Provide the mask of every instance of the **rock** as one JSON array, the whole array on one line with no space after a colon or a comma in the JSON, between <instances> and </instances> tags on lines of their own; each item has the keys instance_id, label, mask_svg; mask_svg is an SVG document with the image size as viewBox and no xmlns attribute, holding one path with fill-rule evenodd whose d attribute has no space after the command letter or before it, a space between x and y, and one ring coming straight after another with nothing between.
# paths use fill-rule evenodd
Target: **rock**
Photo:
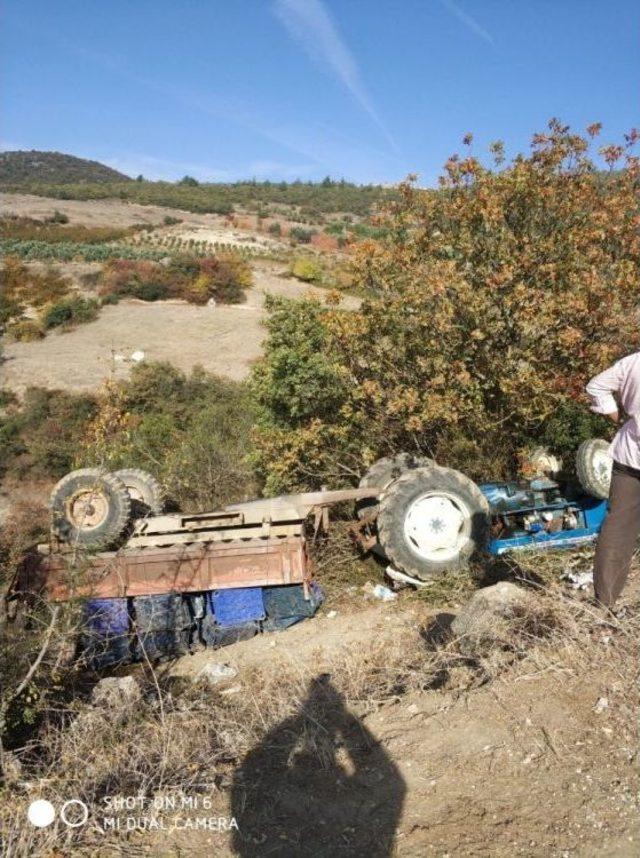
<instances>
[{"instance_id":1,"label":"rock","mask_svg":"<svg viewBox=\"0 0 640 858\"><path fill-rule=\"evenodd\" d=\"M135 350L131 355L131 360L137 363L142 362L145 358L145 352L142 350Z\"/></svg>"},{"instance_id":2,"label":"rock","mask_svg":"<svg viewBox=\"0 0 640 858\"><path fill-rule=\"evenodd\" d=\"M119 709L142 699L141 690L133 676L125 676L123 677L108 677L99 681L92 691L92 703L96 706L108 709Z\"/></svg>"},{"instance_id":3,"label":"rock","mask_svg":"<svg viewBox=\"0 0 640 858\"><path fill-rule=\"evenodd\" d=\"M485 644L498 643L507 639L515 617L520 616L528 611L537 612L537 604L533 594L509 582L500 582L495 585L477 591L451 623L451 633L459 639L463 649L473 650L478 646Z\"/></svg>"},{"instance_id":4,"label":"rock","mask_svg":"<svg viewBox=\"0 0 640 858\"><path fill-rule=\"evenodd\" d=\"M201 669L197 675L198 680L204 678L211 684L216 685L226 680L233 678L237 675L238 671L234 668L228 665L215 662L209 662Z\"/></svg>"}]
</instances>

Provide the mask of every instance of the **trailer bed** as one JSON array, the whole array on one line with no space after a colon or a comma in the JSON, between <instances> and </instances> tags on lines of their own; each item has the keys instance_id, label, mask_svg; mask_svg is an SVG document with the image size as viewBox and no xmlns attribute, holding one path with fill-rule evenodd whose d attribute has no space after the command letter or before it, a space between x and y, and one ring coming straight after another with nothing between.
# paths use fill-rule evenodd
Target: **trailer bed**
<instances>
[{"instance_id":1,"label":"trailer bed","mask_svg":"<svg viewBox=\"0 0 640 858\"><path fill-rule=\"evenodd\" d=\"M273 539L248 539L222 543L213 542L144 549L124 549L118 552L105 552L89 557L72 552L44 554L28 573L22 587L30 592L43 591L52 601L65 601L75 598L116 598L163 594L175 592L196 592L244 587L301 584L307 587L310 581L310 567L304 537L286 537Z\"/></svg>"}]
</instances>

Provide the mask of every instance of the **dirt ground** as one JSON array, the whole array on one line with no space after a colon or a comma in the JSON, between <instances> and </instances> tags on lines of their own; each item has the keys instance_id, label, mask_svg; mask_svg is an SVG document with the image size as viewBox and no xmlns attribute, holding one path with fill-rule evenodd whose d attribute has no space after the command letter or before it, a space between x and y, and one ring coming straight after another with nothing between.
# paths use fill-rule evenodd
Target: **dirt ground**
<instances>
[{"instance_id":1,"label":"dirt ground","mask_svg":"<svg viewBox=\"0 0 640 858\"><path fill-rule=\"evenodd\" d=\"M214 227L223 223L223 217L213 214L197 214L167 207L143 205L112 199L83 201L79 200L60 200L26 194L4 194L0 198L0 216L12 215L42 219L50 217L55 209L68 216L71 225L84 225L90 227L110 227L121 228L143 224L161 225L166 216L179 217L185 225L198 225Z\"/></svg>"},{"instance_id":2,"label":"dirt ground","mask_svg":"<svg viewBox=\"0 0 640 858\"><path fill-rule=\"evenodd\" d=\"M254 286L248 291L246 304L223 306L196 306L176 301L150 303L136 300L123 300L119 304L103 307L97 319L65 333L54 332L36 342L11 342L4 345L3 384L19 393L31 385L75 391L96 391L107 378L126 378L132 365L131 354L141 350L148 361L168 361L188 372L197 364L209 371L236 380L245 379L253 362L261 356L265 331L262 325L265 294L294 298L314 294L321 298L327 293L279 275L280 266L265 264L254 269ZM345 308L357 307L357 300L347 295L342 303ZM85 273L86 263L74 263L83 267L81 273Z\"/></svg>"},{"instance_id":3,"label":"dirt ground","mask_svg":"<svg viewBox=\"0 0 640 858\"><path fill-rule=\"evenodd\" d=\"M569 647L541 660L534 652L514 669L488 683L469 688L462 668L459 689L450 680L445 691L435 688L403 694L401 689L395 700L352 707L336 693L332 716L323 725L335 750L323 759L317 748L304 754L304 716L316 693L331 693L331 671L341 653L357 651L365 663L373 645L393 646L393 639L410 628L426 628L430 619L424 605L409 594L396 603L368 605L305 623L283 633L266 635L219 650L182 658L170 666L171 675L194 676L211 660L235 667L239 674L221 686L223 694L251 694L251 669L270 661L276 671L293 671L311 661L320 680L312 681L299 713L274 729L210 795L212 817L237 818L239 832L174 831L170 834L136 833L130 840L131 854L202 855L281 856L486 856L629 857L638 854L636 711L629 705L629 690L616 661L624 633L593 628L592 644L596 651L592 671ZM629 599L638 601L638 580Z\"/></svg>"}]
</instances>

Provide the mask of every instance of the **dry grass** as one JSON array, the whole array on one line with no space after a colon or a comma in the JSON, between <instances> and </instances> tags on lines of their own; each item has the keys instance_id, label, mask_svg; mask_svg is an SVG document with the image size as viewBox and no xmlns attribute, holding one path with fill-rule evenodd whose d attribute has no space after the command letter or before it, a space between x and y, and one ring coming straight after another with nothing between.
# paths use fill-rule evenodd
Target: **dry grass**
<instances>
[{"instance_id":1,"label":"dry grass","mask_svg":"<svg viewBox=\"0 0 640 858\"><path fill-rule=\"evenodd\" d=\"M65 832L53 828L37 832L24 823L27 805L37 795L81 798L91 809L99 809L105 796L142 794L150 798L170 786L194 795L203 783L225 785L233 768L273 727L302 709L308 722L308 740L321 765L325 756L323 722L322 701L316 703L316 712L303 708L311 683L317 678L318 668L307 662L285 671L266 665L242 677L242 693L228 696L208 687L140 671L143 701L109 714L76 701L49 721L38 737L19 753L24 773L1 795L5 855L27 855L60 847L67 836L67 848L90 849L105 845L105 836L94 824ZM635 669L639 614L631 612L623 623L604 617L581 598L565 594L558 585L536 585L539 598L534 609L513 616L509 636L475 653L427 629L405 630L395 638L393 647L373 641L365 652L339 651L328 668L333 687L349 706L361 715L404 695L430 689L461 693L496 678L552 671L579 674L610 662L610 654L602 639L615 639L617 672L626 683Z\"/></svg>"}]
</instances>

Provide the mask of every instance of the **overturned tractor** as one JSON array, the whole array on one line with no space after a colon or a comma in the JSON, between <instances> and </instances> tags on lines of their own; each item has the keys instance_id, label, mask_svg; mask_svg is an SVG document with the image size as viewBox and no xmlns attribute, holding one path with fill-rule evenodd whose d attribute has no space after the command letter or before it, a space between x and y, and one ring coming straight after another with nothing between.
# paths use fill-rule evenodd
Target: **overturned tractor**
<instances>
[{"instance_id":1,"label":"overturned tractor","mask_svg":"<svg viewBox=\"0 0 640 858\"><path fill-rule=\"evenodd\" d=\"M311 519L314 531L328 528L330 506L347 501L355 504L358 522L354 530L361 545L380 554L403 578L417 582L433 579L465 564L471 557L485 551L495 555L518 549L571 547L594 539L605 516L611 468L607 442L595 438L578 448L574 478L562 478L560 462L544 450L536 451L529 464L533 478L524 481L475 483L459 471L442 467L427 458L406 453L377 461L354 489L296 494L229 505L220 510L197 514L165 513L163 493L158 481L142 470L130 469L109 473L95 468L71 472L56 485L51 496L52 529L50 543L39 547L39 562L31 565L20 589L39 590L52 600L85 599L88 625L93 629L93 659L95 664L187 651L193 640L214 645L267 628L282 627L312 614L323 597L313 578L306 539ZM104 643L116 638L123 641L120 649ZM135 627L134 642L126 635Z\"/></svg>"}]
</instances>

